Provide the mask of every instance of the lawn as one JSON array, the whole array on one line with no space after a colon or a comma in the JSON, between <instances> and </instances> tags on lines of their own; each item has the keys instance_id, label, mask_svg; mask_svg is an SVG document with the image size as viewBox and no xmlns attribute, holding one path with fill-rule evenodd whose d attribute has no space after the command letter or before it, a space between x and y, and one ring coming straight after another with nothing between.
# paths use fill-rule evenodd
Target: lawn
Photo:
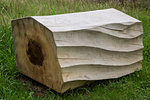
<instances>
[{"instance_id":1,"label":"lawn","mask_svg":"<svg viewBox=\"0 0 150 100\"><path fill-rule=\"evenodd\" d=\"M78 100L82 99L89 100L150 100L150 9L144 6L134 5L130 3L126 4L123 6L119 3L110 3L112 2L103 3L93 2L89 0L32 0L0 0L0 100L28 100L39 100L43 99L52 100L54 99L59 100L73 100L71 99ZM73 90L68 91L64 94L60 94L46 87L19 73L16 66L13 41L11 27L11 20L17 18L26 17L24 16L50 15L66 13L85 11L101 9L112 8L112 7L122 11L142 21L143 25L144 32L143 39L144 48L143 53L143 66L142 70L126 76L118 79L106 80L101 81L97 81L89 85L84 86Z\"/></svg>"}]
</instances>

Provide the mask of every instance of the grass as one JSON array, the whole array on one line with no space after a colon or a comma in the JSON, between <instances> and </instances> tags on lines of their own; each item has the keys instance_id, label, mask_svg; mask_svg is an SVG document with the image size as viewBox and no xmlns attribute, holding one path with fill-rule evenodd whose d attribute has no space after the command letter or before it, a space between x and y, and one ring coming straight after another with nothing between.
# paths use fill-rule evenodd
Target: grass
<instances>
[{"instance_id":1,"label":"grass","mask_svg":"<svg viewBox=\"0 0 150 100\"><path fill-rule=\"evenodd\" d=\"M0 99L15 100L39 100L44 99L51 100L55 99L57 100L62 99L66 100L71 99L78 100L82 99L89 100L149 100L150 98L150 41L150 13L149 9L146 9L128 4L122 6L118 3L100 3L82 0L72 1L74 0L1 0L0 3ZM12 19L28 16L43 15L49 15L74 12L85 11L100 9L108 8L112 8L112 7L116 8L142 21L143 23L144 34L143 39L144 48L143 55L144 60L143 61L143 68L142 70L121 78L117 79L101 81L97 81L89 85L84 86L67 92L63 94L59 94L53 91L48 88L43 86L28 78L19 73L16 67L13 41L11 27L10 23Z\"/></svg>"}]
</instances>

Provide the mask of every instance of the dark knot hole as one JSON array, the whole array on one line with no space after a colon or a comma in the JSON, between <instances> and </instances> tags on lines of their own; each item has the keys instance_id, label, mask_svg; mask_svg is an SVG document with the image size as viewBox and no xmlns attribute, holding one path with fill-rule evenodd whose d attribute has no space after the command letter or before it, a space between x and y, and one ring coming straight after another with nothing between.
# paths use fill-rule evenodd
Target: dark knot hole
<instances>
[{"instance_id":1,"label":"dark knot hole","mask_svg":"<svg viewBox=\"0 0 150 100\"><path fill-rule=\"evenodd\" d=\"M28 45L28 50L26 51L30 61L32 64L42 66L44 58L43 55L41 47L38 42L37 42L34 40L29 40Z\"/></svg>"}]
</instances>

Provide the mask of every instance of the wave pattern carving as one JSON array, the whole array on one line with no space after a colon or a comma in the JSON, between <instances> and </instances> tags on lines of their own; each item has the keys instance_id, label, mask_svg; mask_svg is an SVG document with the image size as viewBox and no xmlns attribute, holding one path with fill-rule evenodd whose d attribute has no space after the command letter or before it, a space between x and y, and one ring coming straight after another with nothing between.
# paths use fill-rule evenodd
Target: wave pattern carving
<instances>
[{"instance_id":1,"label":"wave pattern carving","mask_svg":"<svg viewBox=\"0 0 150 100\"><path fill-rule=\"evenodd\" d=\"M142 30L141 23L133 23L130 22L126 23L114 23L97 27L88 29L84 29L76 31L59 32L53 33L57 48L57 54L60 65L61 65L63 78L65 82L73 81L78 80L96 80L114 78L120 77L128 74L135 71L136 69L140 69L141 68L142 54L143 45L142 40Z\"/></svg>"}]
</instances>

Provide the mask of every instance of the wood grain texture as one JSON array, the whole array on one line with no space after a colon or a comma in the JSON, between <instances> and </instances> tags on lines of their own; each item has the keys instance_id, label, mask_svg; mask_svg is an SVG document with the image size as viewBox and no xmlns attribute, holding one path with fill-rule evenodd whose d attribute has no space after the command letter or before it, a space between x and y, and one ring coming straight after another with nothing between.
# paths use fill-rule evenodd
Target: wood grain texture
<instances>
[{"instance_id":1,"label":"wood grain texture","mask_svg":"<svg viewBox=\"0 0 150 100\"><path fill-rule=\"evenodd\" d=\"M35 16L18 19L12 21L13 34L16 58L16 63L17 67L22 73L43 84L53 89L58 92L63 93L68 90L81 86L85 84L90 83L96 80L102 80L107 79L118 78L123 76L134 72L141 69L142 67L141 63L143 58L142 55L143 47L142 38L143 32L142 25L141 21L133 18L115 9L108 9L104 10L100 10L85 12L66 14L57 15L49 16Z\"/></svg>"}]
</instances>

